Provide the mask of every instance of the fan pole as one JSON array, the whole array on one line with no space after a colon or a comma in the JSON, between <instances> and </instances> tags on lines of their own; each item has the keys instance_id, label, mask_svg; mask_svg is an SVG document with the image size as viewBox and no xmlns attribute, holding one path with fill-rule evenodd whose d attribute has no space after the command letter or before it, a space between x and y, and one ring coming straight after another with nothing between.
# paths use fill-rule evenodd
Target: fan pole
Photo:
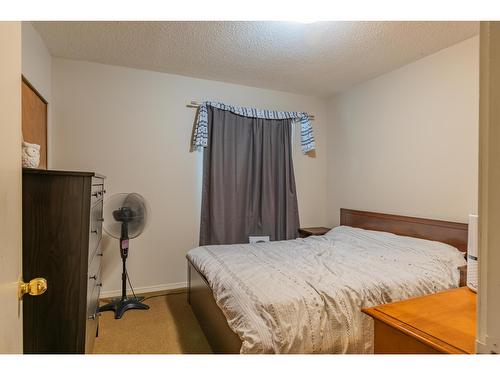
<instances>
[{"instance_id":1,"label":"fan pole","mask_svg":"<svg viewBox=\"0 0 500 375\"><path fill-rule=\"evenodd\" d=\"M122 240L120 241L121 245L120 244L121 249L122 267L122 294L121 299L124 300L127 298L126 293L126 284L127 276L126 265L126 261L128 254L128 238L127 240ZM127 245L127 249L123 249L123 247L122 243L124 242L126 241Z\"/></svg>"},{"instance_id":2,"label":"fan pole","mask_svg":"<svg viewBox=\"0 0 500 375\"><path fill-rule=\"evenodd\" d=\"M121 299L126 301L126 285L127 275L126 264L126 260L128 256L129 244L128 227L128 223L124 221L121 226L120 247L120 251L122 262L122 295Z\"/></svg>"},{"instance_id":3,"label":"fan pole","mask_svg":"<svg viewBox=\"0 0 500 375\"><path fill-rule=\"evenodd\" d=\"M99 312L110 311L115 311L115 319L120 319L127 310L132 309L141 309L145 310L150 309L148 305L141 303L144 297L135 297L127 298L126 291L127 272L126 267L126 260L128 256L129 245L128 230L128 223L124 220L121 227L120 250L122 261L122 294L120 300L115 300L99 308Z\"/></svg>"}]
</instances>

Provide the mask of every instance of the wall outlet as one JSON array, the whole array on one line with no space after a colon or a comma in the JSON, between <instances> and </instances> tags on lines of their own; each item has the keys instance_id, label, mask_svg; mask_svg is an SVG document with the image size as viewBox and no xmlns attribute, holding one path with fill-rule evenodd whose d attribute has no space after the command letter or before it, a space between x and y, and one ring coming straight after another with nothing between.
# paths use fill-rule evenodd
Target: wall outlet
<instances>
[{"instance_id":1,"label":"wall outlet","mask_svg":"<svg viewBox=\"0 0 500 375\"><path fill-rule=\"evenodd\" d=\"M252 235L250 235L249 238L249 243L256 243L269 242L270 240L270 236Z\"/></svg>"}]
</instances>

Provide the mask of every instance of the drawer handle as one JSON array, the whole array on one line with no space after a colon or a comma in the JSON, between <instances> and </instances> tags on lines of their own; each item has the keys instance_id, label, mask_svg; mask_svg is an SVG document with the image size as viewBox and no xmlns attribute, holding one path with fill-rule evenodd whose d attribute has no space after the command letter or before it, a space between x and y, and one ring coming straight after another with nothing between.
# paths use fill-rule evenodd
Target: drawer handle
<instances>
[{"instance_id":1,"label":"drawer handle","mask_svg":"<svg viewBox=\"0 0 500 375\"><path fill-rule=\"evenodd\" d=\"M101 256L102 258L103 254L104 253L97 253L97 256Z\"/></svg>"},{"instance_id":2,"label":"drawer handle","mask_svg":"<svg viewBox=\"0 0 500 375\"><path fill-rule=\"evenodd\" d=\"M98 287L102 287L102 283L97 283L96 286Z\"/></svg>"},{"instance_id":3,"label":"drawer handle","mask_svg":"<svg viewBox=\"0 0 500 375\"><path fill-rule=\"evenodd\" d=\"M97 275L96 275L89 277L89 279L92 279L97 280Z\"/></svg>"},{"instance_id":4,"label":"drawer handle","mask_svg":"<svg viewBox=\"0 0 500 375\"><path fill-rule=\"evenodd\" d=\"M97 234L98 232L98 230L92 230L91 233Z\"/></svg>"},{"instance_id":5,"label":"drawer handle","mask_svg":"<svg viewBox=\"0 0 500 375\"><path fill-rule=\"evenodd\" d=\"M104 220L104 218L97 218L96 221L103 222Z\"/></svg>"},{"instance_id":6,"label":"drawer handle","mask_svg":"<svg viewBox=\"0 0 500 375\"><path fill-rule=\"evenodd\" d=\"M100 197L98 196L102 193L100 192L96 192L92 194L92 196L96 197Z\"/></svg>"}]
</instances>

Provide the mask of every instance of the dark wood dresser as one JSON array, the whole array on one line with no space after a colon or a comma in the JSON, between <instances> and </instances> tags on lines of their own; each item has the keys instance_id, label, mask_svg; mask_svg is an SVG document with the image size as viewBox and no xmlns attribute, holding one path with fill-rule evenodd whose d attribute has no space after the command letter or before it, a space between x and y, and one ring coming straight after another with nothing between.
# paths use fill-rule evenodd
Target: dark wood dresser
<instances>
[{"instance_id":1,"label":"dark wood dresser","mask_svg":"<svg viewBox=\"0 0 500 375\"><path fill-rule=\"evenodd\" d=\"M98 331L98 304L101 285L101 258L100 241L102 233L104 182L104 177L95 173L28 169L23 169L23 276L27 279L42 277L46 279L48 287L46 293L36 297L26 296L23 300L23 317L24 353L92 353L94 341Z\"/></svg>"}]
</instances>

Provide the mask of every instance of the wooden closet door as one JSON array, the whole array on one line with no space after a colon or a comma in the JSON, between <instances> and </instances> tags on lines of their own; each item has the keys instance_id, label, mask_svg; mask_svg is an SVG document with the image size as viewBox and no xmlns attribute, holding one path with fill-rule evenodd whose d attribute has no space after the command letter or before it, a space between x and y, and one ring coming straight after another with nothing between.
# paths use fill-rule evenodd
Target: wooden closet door
<instances>
[{"instance_id":1,"label":"wooden closet door","mask_svg":"<svg viewBox=\"0 0 500 375\"><path fill-rule=\"evenodd\" d=\"M40 163L38 168L43 169L47 169L47 103L23 78L22 83L22 132L24 141L41 145L40 146Z\"/></svg>"}]
</instances>

